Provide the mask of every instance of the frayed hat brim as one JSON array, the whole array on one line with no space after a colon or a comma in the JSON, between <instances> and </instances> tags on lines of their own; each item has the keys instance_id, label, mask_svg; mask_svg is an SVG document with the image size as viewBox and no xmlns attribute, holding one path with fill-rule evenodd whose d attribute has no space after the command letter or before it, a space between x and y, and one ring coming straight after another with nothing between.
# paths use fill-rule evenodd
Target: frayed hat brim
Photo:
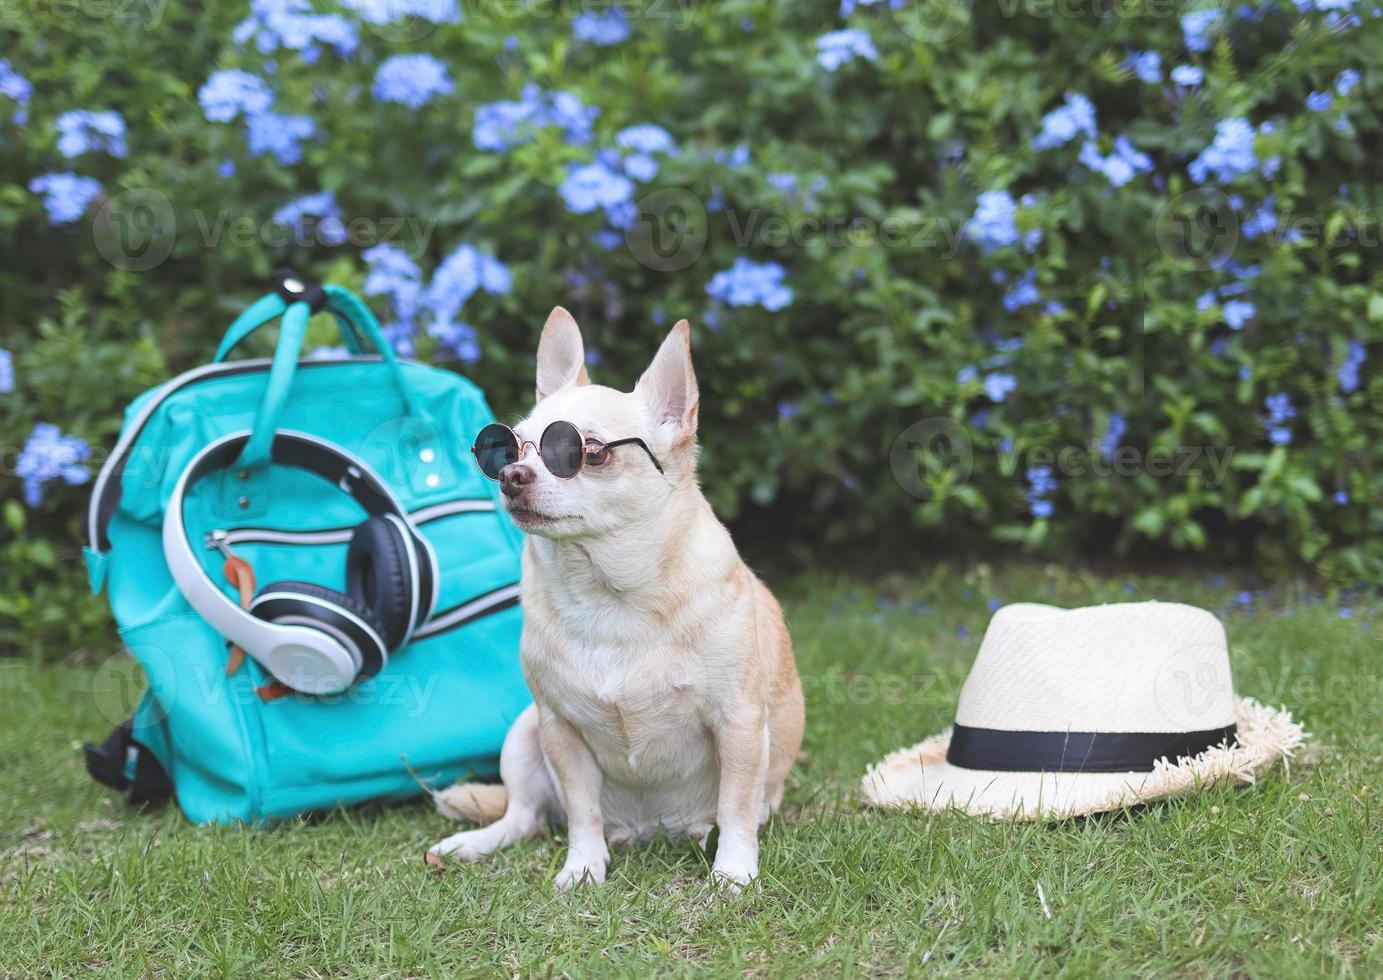
<instances>
[{"instance_id":1,"label":"frayed hat brim","mask_svg":"<svg viewBox=\"0 0 1383 980\"><path fill-rule=\"evenodd\" d=\"M951 733L950 728L914 746L894 752L868 771L861 787L867 800L877 806L935 811L952 809L1004 820L1058 820L1147 803L1225 783L1248 785L1279 760L1288 760L1308 736L1287 710L1265 707L1249 697L1236 701L1237 740L1232 744L1215 746L1193 757L1158 761L1151 772L1105 773L1052 773L973 770L951 765L946 759Z\"/></svg>"}]
</instances>

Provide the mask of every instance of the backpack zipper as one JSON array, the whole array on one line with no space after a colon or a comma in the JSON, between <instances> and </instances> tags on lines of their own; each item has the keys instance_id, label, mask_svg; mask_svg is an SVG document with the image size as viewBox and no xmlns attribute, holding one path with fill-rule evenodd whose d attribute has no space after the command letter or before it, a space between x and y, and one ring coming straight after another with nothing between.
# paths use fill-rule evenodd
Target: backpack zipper
<instances>
[{"instance_id":1,"label":"backpack zipper","mask_svg":"<svg viewBox=\"0 0 1383 980\"><path fill-rule=\"evenodd\" d=\"M413 634L413 642L460 628L476 620L519 605L520 599L520 583L512 583L493 590L450 609L437 613Z\"/></svg>"},{"instance_id":2,"label":"backpack zipper","mask_svg":"<svg viewBox=\"0 0 1383 980\"><path fill-rule=\"evenodd\" d=\"M260 528L215 529L204 536L208 548L225 551L241 544L334 545L349 543L355 530L354 526L299 532ZM413 634L414 641L439 635L458 629L485 617L519 605L520 583L509 583L446 610L439 611ZM459 500L430 506L409 513L414 524L421 525L465 513L493 513L497 509L493 499L484 498Z\"/></svg>"}]
</instances>

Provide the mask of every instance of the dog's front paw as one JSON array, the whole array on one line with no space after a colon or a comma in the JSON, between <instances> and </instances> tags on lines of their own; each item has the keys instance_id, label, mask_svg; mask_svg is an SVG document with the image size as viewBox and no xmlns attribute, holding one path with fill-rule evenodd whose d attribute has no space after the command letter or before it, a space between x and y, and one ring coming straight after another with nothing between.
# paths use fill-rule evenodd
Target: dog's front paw
<instances>
[{"instance_id":1,"label":"dog's front paw","mask_svg":"<svg viewBox=\"0 0 1383 980\"><path fill-rule=\"evenodd\" d=\"M758 874L757 864L717 860L712 870L712 883L732 894L739 894Z\"/></svg>"},{"instance_id":2,"label":"dog's front paw","mask_svg":"<svg viewBox=\"0 0 1383 980\"><path fill-rule=\"evenodd\" d=\"M601 885L606 879L609 863L608 851L588 856L573 849L569 854L564 866L552 883L558 891L568 891L584 884Z\"/></svg>"},{"instance_id":3,"label":"dog's front paw","mask_svg":"<svg viewBox=\"0 0 1383 980\"><path fill-rule=\"evenodd\" d=\"M427 850L425 857L426 863L432 867L439 869L443 868L447 858L475 863L479 861L496 849L494 844L484 830L457 833L446 838Z\"/></svg>"},{"instance_id":4,"label":"dog's front paw","mask_svg":"<svg viewBox=\"0 0 1383 980\"><path fill-rule=\"evenodd\" d=\"M758 859L759 851L756 839L752 838L742 843L732 838L727 839L723 832L712 871L712 882L730 894L737 894L758 875Z\"/></svg>"}]
</instances>

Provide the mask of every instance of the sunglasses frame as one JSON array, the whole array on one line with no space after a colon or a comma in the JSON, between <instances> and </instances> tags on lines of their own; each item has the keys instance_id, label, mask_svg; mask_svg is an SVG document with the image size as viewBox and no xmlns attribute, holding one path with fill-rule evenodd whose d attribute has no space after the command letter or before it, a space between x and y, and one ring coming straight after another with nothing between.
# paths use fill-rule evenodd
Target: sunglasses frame
<instances>
[{"instance_id":1,"label":"sunglasses frame","mask_svg":"<svg viewBox=\"0 0 1383 980\"><path fill-rule=\"evenodd\" d=\"M587 447L592 446L598 449L608 450L625 445L637 445L642 448L660 474L666 473L661 464L643 439L639 437L628 437L606 442L590 438L575 424L565 420L555 420L546 427L536 443L531 440L524 440L507 424L496 422L489 423L478 432L471 449L484 476L494 482L500 482L498 474L491 477L480 463L480 450L478 440L481 433L494 426L499 426L508 432L517 447L517 454L513 462L521 462L525 457L528 445L532 445L544 466L555 478L564 480L573 479L581 474L586 467ZM569 425L581 439L580 463L574 472L568 476L560 476L552 471L546 460L542 460L541 443L551 428L557 424Z\"/></svg>"}]
</instances>

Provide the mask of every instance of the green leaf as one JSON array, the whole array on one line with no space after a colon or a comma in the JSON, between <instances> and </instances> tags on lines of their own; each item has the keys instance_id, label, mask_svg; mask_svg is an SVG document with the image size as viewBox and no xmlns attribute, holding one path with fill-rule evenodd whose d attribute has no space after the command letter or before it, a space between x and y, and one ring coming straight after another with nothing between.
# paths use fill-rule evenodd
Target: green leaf
<instances>
[{"instance_id":1,"label":"green leaf","mask_svg":"<svg viewBox=\"0 0 1383 980\"><path fill-rule=\"evenodd\" d=\"M1161 510L1155 507L1150 507L1142 510L1135 516L1131 523L1132 527L1140 533L1150 538L1156 539L1160 536L1165 524L1165 518Z\"/></svg>"}]
</instances>

